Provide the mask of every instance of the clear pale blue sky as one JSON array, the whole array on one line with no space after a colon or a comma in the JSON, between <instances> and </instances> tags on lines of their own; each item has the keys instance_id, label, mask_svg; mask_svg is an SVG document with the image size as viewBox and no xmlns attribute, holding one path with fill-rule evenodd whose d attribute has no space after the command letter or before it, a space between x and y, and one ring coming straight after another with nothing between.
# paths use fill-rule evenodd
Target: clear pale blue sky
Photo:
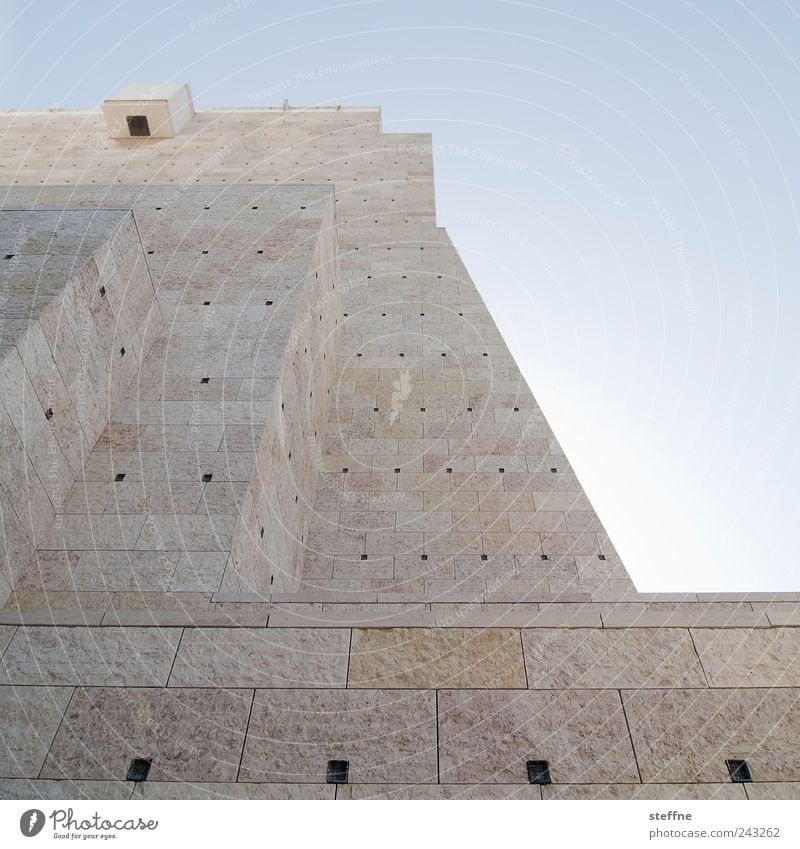
<instances>
[{"instance_id":1,"label":"clear pale blue sky","mask_svg":"<svg viewBox=\"0 0 800 849\"><path fill-rule=\"evenodd\" d=\"M439 221L448 228L640 590L800 590L798 496L800 489L800 244L794 188L800 184L800 4L792 1L570 0L563 2L367 2L350 4L239 2L7 2L0 46L0 106L22 108L93 107L128 82L191 82L197 106L342 103L381 105L387 131L430 131L434 134Z\"/></svg>"}]
</instances>

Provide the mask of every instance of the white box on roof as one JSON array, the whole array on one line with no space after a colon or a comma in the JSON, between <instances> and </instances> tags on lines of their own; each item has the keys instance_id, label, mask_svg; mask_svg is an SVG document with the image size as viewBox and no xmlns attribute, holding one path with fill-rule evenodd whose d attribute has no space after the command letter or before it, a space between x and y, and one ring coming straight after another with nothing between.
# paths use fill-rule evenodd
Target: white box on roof
<instances>
[{"instance_id":1,"label":"white box on roof","mask_svg":"<svg viewBox=\"0 0 800 849\"><path fill-rule=\"evenodd\" d=\"M114 138L172 138L191 120L194 112L189 84L144 84L130 84L116 95L104 101L103 111L110 136Z\"/></svg>"}]
</instances>

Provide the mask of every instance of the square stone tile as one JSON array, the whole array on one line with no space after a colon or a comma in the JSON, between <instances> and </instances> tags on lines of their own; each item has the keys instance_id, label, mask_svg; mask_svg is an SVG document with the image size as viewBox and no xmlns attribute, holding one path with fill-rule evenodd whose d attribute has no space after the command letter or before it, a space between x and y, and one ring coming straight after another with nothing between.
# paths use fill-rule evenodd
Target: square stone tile
<instances>
[{"instance_id":1,"label":"square stone tile","mask_svg":"<svg viewBox=\"0 0 800 849\"><path fill-rule=\"evenodd\" d=\"M638 782L639 777L618 691L580 691L441 690L438 703L440 752L440 779L446 783L527 783L526 759L549 760L552 780L557 783L614 782Z\"/></svg>"},{"instance_id":2,"label":"square stone tile","mask_svg":"<svg viewBox=\"0 0 800 849\"><path fill-rule=\"evenodd\" d=\"M7 778L35 777L41 768L73 691L70 687L22 687L0 686L0 776Z\"/></svg>"},{"instance_id":3,"label":"square stone tile","mask_svg":"<svg viewBox=\"0 0 800 849\"><path fill-rule=\"evenodd\" d=\"M696 690L675 689L663 690L621 691L643 781L649 782L725 782L730 780L724 760L732 758L746 758L755 781L796 781L800 776L800 691L788 689L740 689Z\"/></svg>"},{"instance_id":4,"label":"square stone tile","mask_svg":"<svg viewBox=\"0 0 800 849\"><path fill-rule=\"evenodd\" d=\"M711 687L800 687L800 628L746 629L695 629L692 634L703 667Z\"/></svg>"},{"instance_id":5,"label":"square stone tile","mask_svg":"<svg viewBox=\"0 0 800 849\"><path fill-rule=\"evenodd\" d=\"M204 628L185 630L169 681L170 687L345 687L351 633L345 629Z\"/></svg>"},{"instance_id":6,"label":"square stone tile","mask_svg":"<svg viewBox=\"0 0 800 849\"><path fill-rule=\"evenodd\" d=\"M626 630L537 628L521 631L529 686L533 689L603 688L620 687L706 687L706 681L696 655L689 632L684 629L642 629Z\"/></svg>"},{"instance_id":7,"label":"square stone tile","mask_svg":"<svg viewBox=\"0 0 800 849\"><path fill-rule=\"evenodd\" d=\"M0 683L22 685L144 686L165 685L173 662L181 633L180 629L68 627L39 627L21 626L0 661Z\"/></svg>"},{"instance_id":8,"label":"square stone tile","mask_svg":"<svg viewBox=\"0 0 800 849\"><path fill-rule=\"evenodd\" d=\"M348 681L349 687L396 688L439 688L443 687L500 688L526 688L526 681L519 631L510 629L440 629L401 628L397 629L354 629Z\"/></svg>"},{"instance_id":9,"label":"square stone tile","mask_svg":"<svg viewBox=\"0 0 800 849\"><path fill-rule=\"evenodd\" d=\"M243 781L263 781L300 783L325 781L327 760L346 759L350 761L350 783L361 783L398 781L402 783L436 783L437 777L435 693L430 691L342 690L257 690L239 778Z\"/></svg>"},{"instance_id":10,"label":"square stone tile","mask_svg":"<svg viewBox=\"0 0 800 849\"><path fill-rule=\"evenodd\" d=\"M78 688L53 743L42 771L42 777L104 780L125 778L131 758L140 757L153 758L149 781L235 781L252 701L252 690L123 688Z\"/></svg>"}]
</instances>

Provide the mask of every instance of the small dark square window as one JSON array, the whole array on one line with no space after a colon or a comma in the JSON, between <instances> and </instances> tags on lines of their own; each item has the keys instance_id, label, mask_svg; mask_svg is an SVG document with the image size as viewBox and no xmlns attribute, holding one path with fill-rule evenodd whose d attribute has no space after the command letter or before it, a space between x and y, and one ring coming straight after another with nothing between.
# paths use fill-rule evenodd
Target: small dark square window
<instances>
[{"instance_id":1,"label":"small dark square window","mask_svg":"<svg viewBox=\"0 0 800 849\"><path fill-rule=\"evenodd\" d=\"M361 554L360 557L361 560L364 561L368 560L368 555L366 554Z\"/></svg>"},{"instance_id":2,"label":"small dark square window","mask_svg":"<svg viewBox=\"0 0 800 849\"><path fill-rule=\"evenodd\" d=\"M544 760L529 760L526 765L527 767L528 780L530 784L543 785L547 785L551 784L551 780L548 761Z\"/></svg>"},{"instance_id":3,"label":"small dark square window","mask_svg":"<svg viewBox=\"0 0 800 849\"><path fill-rule=\"evenodd\" d=\"M210 382L210 378L208 377L203 377L200 382L203 384L207 384Z\"/></svg>"},{"instance_id":4,"label":"small dark square window","mask_svg":"<svg viewBox=\"0 0 800 849\"><path fill-rule=\"evenodd\" d=\"M752 777L749 766L745 760L739 759L727 759L726 763L730 776L732 782L737 783L748 783L752 782Z\"/></svg>"},{"instance_id":5,"label":"small dark square window","mask_svg":"<svg viewBox=\"0 0 800 849\"><path fill-rule=\"evenodd\" d=\"M349 760L329 760L327 764L326 782L330 784L347 784L349 775Z\"/></svg>"},{"instance_id":6,"label":"small dark square window","mask_svg":"<svg viewBox=\"0 0 800 849\"><path fill-rule=\"evenodd\" d=\"M130 763L126 776L126 780L134 782L142 782L147 780L152 762L150 758L134 758Z\"/></svg>"},{"instance_id":7,"label":"small dark square window","mask_svg":"<svg viewBox=\"0 0 800 849\"><path fill-rule=\"evenodd\" d=\"M51 420L54 416L54 412L52 408L48 408L45 413L45 416L47 420Z\"/></svg>"},{"instance_id":8,"label":"small dark square window","mask_svg":"<svg viewBox=\"0 0 800 849\"><path fill-rule=\"evenodd\" d=\"M151 135L147 116L143 115L128 115L126 118L128 128L130 136L135 137L145 137Z\"/></svg>"},{"instance_id":9,"label":"small dark square window","mask_svg":"<svg viewBox=\"0 0 800 849\"><path fill-rule=\"evenodd\" d=\"M105 297L106 293L106 290L104 286L101 286L99 290L101 297Z\"/></svg>"},{"instance_id":10,"label":"small dark square window","mask_svg":"<svg viewBox=\"0 0 800 849\"><path fill-rule=\"evenodd\" d=\"M120 482L124 480L125 478L125 473L116 473L114 478L115 482Z\"/></svg>"},{"instance_id":11,"label":"small dark square window","mask_svg":"<svg viewBox=\"0 0 800 849\"><path fill-rule=\"evenodd\" d=\"M488 555L484 554L481 554L481 561L487 561L488 559Z\"/></svg>"},{"instance_id":12,"label":"small dark square window","mask_svg":"<svg viewBox=\"0 0 800 849\"><path fill-rule=\"evenodd\" d=\"M204 473L202 476L202 481L205 482L209 482L213 479L213 474L211 473Z\"/></svg>"},{"instance_id":13,"label":"small dark square window","mask_svg":"<svg viewBox=\"0 0 800 849\"><path fill-rule=\"evenodd\" d=\"M428 559L428 555L426 554L422 554L421 556L421 560L423 561L427 561Z\"/></svg>"}]
</instances>

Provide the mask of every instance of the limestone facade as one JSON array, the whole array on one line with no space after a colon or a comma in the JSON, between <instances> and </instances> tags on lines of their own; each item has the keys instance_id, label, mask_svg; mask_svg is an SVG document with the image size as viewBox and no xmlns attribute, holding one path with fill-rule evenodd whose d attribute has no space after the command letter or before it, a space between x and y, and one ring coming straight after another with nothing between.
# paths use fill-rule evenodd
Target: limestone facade
<instances>
[{"instance_id":1,"label":"limestone facade","mask_svg":"<svg viewBox=\"0 0 800 849\"><path fill-rule=\"evenodd\" d=\"M3 549L0 626L0 796L47 798L796 798L800 787L800 595L638 594L447 234L436 222L431 136L383 133L378 109L199 111L175 138L111 140L100 112L0 113L0 216L3 319L0 371ZM548 760L553 784L529 785L525 761ZM326 765L331 758L350 761L349 784L327 784ZM747 759L754 783L731 783L725 760ZM133 757L153 758L146 783L124 781Z\"/></svg>"}]
</instances>

